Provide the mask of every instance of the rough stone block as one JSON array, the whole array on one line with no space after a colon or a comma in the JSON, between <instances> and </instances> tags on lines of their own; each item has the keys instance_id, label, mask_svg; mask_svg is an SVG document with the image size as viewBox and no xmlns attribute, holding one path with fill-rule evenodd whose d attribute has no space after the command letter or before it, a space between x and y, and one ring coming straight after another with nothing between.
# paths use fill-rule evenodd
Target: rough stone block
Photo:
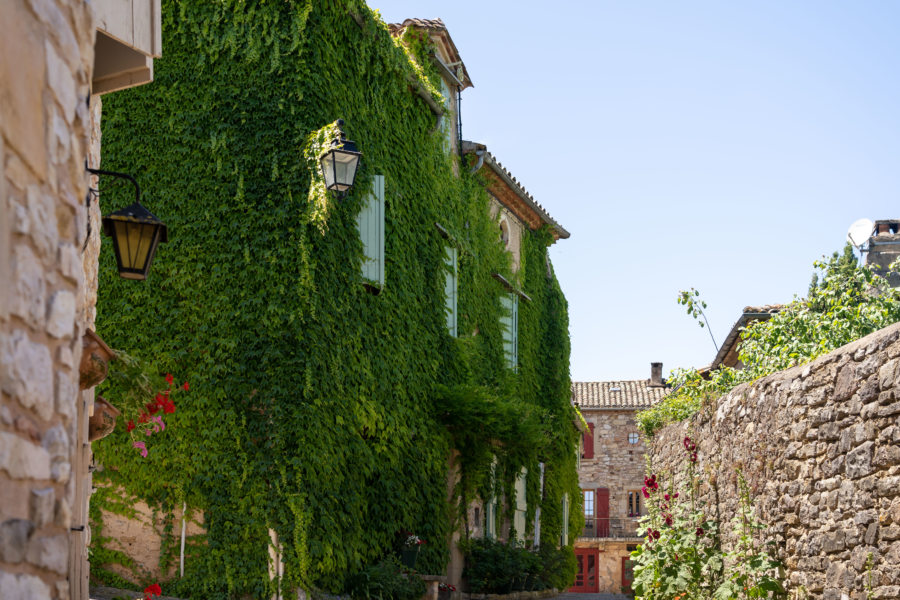
<instances>
[{"instance_id":1,"label":"rough stone block","mask_svg":"<svg viewBox=\"0 0 900 600\"><path fill-rule=\"evenodd\" d=\"M18 479L32 479L41 480L50 478L50 457L46 450L14 434L6 432L0 432L0 468L6 471L10 477Z\"/></svg>"},{"instance_id":2,"label":"rough stone block","mask_svg":"<svg viewBox=\"0 0 900 600\"><path fill-rule=\"evenodd\" d=\"M900 360L894 359L881 366L878 371L878 379L881 390L886 390L893 386L897 378L897 374L898 366L900 366Z\"/></svg>"},{"instance_id":3,"label":"rough stone block","mask_svg":"<svg viewBox=\"0 0 900 600\"><path fill-rule=\"evenodd\" d=\"M51 468L51 476L53 480L62 483L66 483L69 479L71 472L71 464L66 461L57 461L52 463Z\"/></svg>"},{"instance_id":4,"label":"rough stone block","mask_svg":"<svg viewBox=\"0 0 900 600\"><path fill-rule=\"evenodd\" d=\"M75 417L78 398L78 387L74 380L72 373L68 373L61 371L56 371L56 410L63 418L67 423Z\"/></svg>"},{"instance_id":5,"label":"rough stone block","mask_svg":"<svg viewBox=\"0 0 900 600\"><path fill-rule=\"evenodd\" d=\"M853 363L849 363L840 370L836 379L834 391L832 397L834 402L842 402L850 398L856 390L858 383L856 372L856 365Z\"/></svg>"},{"instance_id":6,"label":"rough stone block","mask_svg":"<svg viewBox=\"0 0 900 600\"><path fill-rule=\"evenodd\" d=\"M70 529L72 519L71 506L65 498L62 498L57 501L54 520L56 525L65 529Z\"/></svg>"},{"instance_id":7,"label":"rough stone block","mask_svg":"<svg viewBox=\"0 0 900 600\"><path fill-rule=\"evenodd\" d=\"M51 488L31 490L30 505L30 516L36 527L40 528L47 524L52 523L54 519L55 497L55 490Z\"/></svg>"},{"instance_id":8,"label":"rough stone block","mask_svg":"<svg viewBox=\"0 0 900 600\"><path fill-rule=\"evenodd\" d=\"M16 35L0 35L0 80L4 83L0 88L0 128L9 146L15 148L39 178L43 179L47 172L47 158L44 143L44 116L42 95L45 85L44 32L22 2L0 2L0 22L6 32L16 32Z\"/></svg>"},{"instance_id":9,"label":"rough stone block","mask_svg":"<svg viewBox=\"0 0 900 600\"><path fill-rule=\"evenodd\" d=\"M21 519L9 519L0 524L0 558L4 562L15 564L24 561L27 544L35 528L33 523L27 520Z\"/></svg>"},{"instance_id":10,"label":"rough stone block","mask_svg":"<svg viewBox=\"0 0 900 600\"><path fill-rule=\"evenodd\" d=\"M33 537L27 544L26 559L31 564L63 574L67 573L68 553L68 542L66 534L52 536Z\"/></svg>"},{"instance_id":11,"label":"rough stone block","mask_svg":"<svg viewBox=\"0 0 900 600\"><path fill-rule=\"evenodd\" d=\"M15 575L11 573L0 571L0 590L3 590L3 600L50 600L51 596L51 590L41 579L35 576L26 574L21 574Z\"/></svg>"},{"instance_id":12,"label":"rough stone block","mask_svg":"<svg viewBox=\"0 0 900 600\"><path fill-rule=\"evenodd\" d=\"M872 455L874 443L870 441L867 441L849 453L846 458L846 466L845 468L847 477L854 479L866 476L872 472Z\"/></svg>"},{"instance_id":13,"label":"rough stone block","mask_svg":"<svg viewBox=\"0 0 900 600\"><path fill-rule=\"evenodd\" d=\"M72 336L75 326L76 305L74 293L66 290L61 290L54 293L50 301L47 320L47 332L52 336L56 338L68 338Z\"/></svg>"},{"instance_id":14,"label":"rough stone block","mask_svg":"<svg viewBox=\"0 0 900 600\"><path fill-rule=\"evenodd\" d=\"M53 402L52 359L48 347L31 341L23 330L17 330L11 336L0 338L0 389L15 398L26 408L33 408L42 419L49 420L54 413Z\"/></svg>"},{"instance_id":15,"label":"rough stone block","mask_svg":"<svg viewBox=\"0 0 900 600\"><path fill-rule=\"evenodd\" d=\"M20 317L33 327L41 329L44 323L46 290L45 273L42 265L29 246L20 243L13 248L13 289L11 307L11 313Z\"/></svg>"},{"instance_id":16,"label":"rough stone block","mask_svg":"<svg viewBox=\"0 0 900 600\"><path fill-rule=\"evenodd\" d=\"M43 193L39 185L30 185L27 189L27 204L30 227L30 235L42 258L49 260L55 259L58 245L58 229L55 208L56 202L51 195Z\"/></svg>"},{"instance_id":17,"label":"rough stone block","mask_svg":"<svg viewBox=\"0 0 900 600\"><path fill-rule=\"evenodd\" d=\"M61 273L69 280L76 283L80 282L83 278L83 268L81 258L75 245L70 243L63 243L59 245L58 253Z\"/></svg>"},{"instance_id":18,"label":"rough stone block","mask_svg":"<svg viewBox=\"0 0 900 600\"><path fill-rule=\"evenodd\" d=\"M61 107L67 123L71 124L75 115L77 100L77 85L72 71L67 64L62 61L50 40L45 40L45 47L48 83Z\"/></svg>"}]
</instances>

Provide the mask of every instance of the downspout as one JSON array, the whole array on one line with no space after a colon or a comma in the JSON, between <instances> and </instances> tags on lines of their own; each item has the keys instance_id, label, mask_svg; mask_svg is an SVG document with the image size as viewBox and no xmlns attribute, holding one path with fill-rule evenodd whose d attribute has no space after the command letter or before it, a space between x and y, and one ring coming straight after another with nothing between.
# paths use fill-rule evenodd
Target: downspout
<instances>
[{"instance_id":1,"label":"downspout","mask_svg":"<svg viewBox=\"0 0 900 600\"><path fill-rule=\"evenodd\" d=\"M475 153L478 158L478 160L474 166L470 169L470 173L474 173L478 171L483 165L484 157L486 150L476 150Z\"/></svg>"}]
</instances>

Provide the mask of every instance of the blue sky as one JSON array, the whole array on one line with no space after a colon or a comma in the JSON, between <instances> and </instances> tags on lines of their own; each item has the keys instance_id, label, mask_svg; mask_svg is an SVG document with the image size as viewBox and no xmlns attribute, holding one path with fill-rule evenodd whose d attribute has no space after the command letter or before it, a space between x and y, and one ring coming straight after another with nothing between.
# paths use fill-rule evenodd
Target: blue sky
<instances>
[{"instance_id":1,"label":"blue sky","mask_svg":"<svg viewBox=\"0 0 900 600\"><path fill-rule=\"evenodd\" d=\"M678 290L696 286L709 305L707 312L716 340L721 343L744 306L785 302L807 290L814 260L841 247L849 224L860 218L900 218L900 35L900 3L884 1L713 2L627 1L553 2L367 0L390 23L409 17L443 18L476 86L462 94L463 137L488 144L490 150L573 236L551 248L554 267L569 302L573 381L648 378L650 361L662 361L665 368L708 365L716 353L709 337L675 302Z\"/></svg>"}]
</instances>

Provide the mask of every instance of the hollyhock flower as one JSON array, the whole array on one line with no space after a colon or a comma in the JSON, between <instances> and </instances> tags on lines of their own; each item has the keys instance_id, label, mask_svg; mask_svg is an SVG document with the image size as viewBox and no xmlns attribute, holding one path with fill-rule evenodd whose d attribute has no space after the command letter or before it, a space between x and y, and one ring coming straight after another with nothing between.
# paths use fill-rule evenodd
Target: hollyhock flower
<instances>
[{"instance_id":1,"label":"hollyhock flower","mask_svg":"<svg viewBox=\"0 0 900 600\"><path fill-rule=\"evenodd\" d=\"M671 515L669 514L665 514L664 517L665 524L668 526L672 526L673 524L673 519Z\"/></svg>"},{"instance_id":2,"label":"hollyhock flower","mask_svg":"<svg viewBox=\"0 0 900 600\"><path fill-rule=\"evenodd\" d=\"M673 498L677 499L679 497L679 493L674 493Z\"/></svg>"},{"instance_id":3,"label":"hollyhock flower","mask_svg":"<svg viewBox=\"0 0 900 600\"><path fill-rule=\"evenodd\" d=\"M665 494L664 495L664 499L667 501L671 500L670 499L670 495L667 493Z\"/></svg>"},{"instance_id":4,"label":"hollyhock flower","mask_svg":"<svg viewBox=\"0 0 900 600\"><path fill-rule=\"evenodd\" d=\"M657 539L659 539L661 535L659 531L657 530L653 530L651 535L653 539L659 540Z\"/></svg>"},{"instance_id":5,"label":"hollyhock flower","mask_svg":"<svg viewBox=\"0 0 900 600\"><path fill-rule=\"evenodd\" d=\"M696 452L692 452L690 458L690 462L694 463L697 462L697 454Z\"/></svg>"},{"instance_id":6,"label":"hollyhock flower","mask_svg":"<svg viewBox=\"0 0 900 600\"><path fill-rule=\"evenodd\" d=\"M139 450L141 456L146 458L148 456L148 452L146 446L144 442L137 441L133 443L133 447Z\"/></svg>"},{"instance_id":7,"label":"hollyhock flower","mask_svg":"<svg viewBox=\"0 0 900 600\"><path fill-rule=\"evenodd\" d=\"M703 528L701 527L697 527L695 532L698 537L702 537L704 534L705 533Z\"/></svg>"},{"instance_id":8,"label":"hollyhock flower","mask_svg":"<svg viewBox=\"0 0 900 600\"><path fill-rule=\"evenodd\" d=\"M650 497L650 493L648 491L646 487L642 487L642 493L645 498L649 498Z\"/></svg>"}]
</instances>

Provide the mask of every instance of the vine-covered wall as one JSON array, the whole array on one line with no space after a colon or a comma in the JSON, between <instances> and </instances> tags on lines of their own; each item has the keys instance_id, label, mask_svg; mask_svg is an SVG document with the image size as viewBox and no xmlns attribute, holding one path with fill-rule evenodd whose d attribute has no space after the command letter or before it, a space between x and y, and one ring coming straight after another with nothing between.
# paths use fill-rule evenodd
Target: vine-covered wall
<instances>
[{"instance_id":1,"label":"vine-covered wall","mask_svg":"<svg viewBox=\"0 0 900 600\"><path fill-rule=\"evenodd\" d=\"M521 269L512 274L481 180L446 152L432 112L409 87L409 76L421 78L429 90L441 89L426 55L427 41L407 39L408 48L391 38L384 23L361 0L264 2L168 0L163 3L164 56L156 60L154 84L117 94L104 103L104 168L134 174L144 189L145 205L169 225L169 242L161 246L146 282L118 279L109 243L103 246L97 328L107 342L192 385L145 458L134 451L123 428L94 446L105 492L94 498L92 511L128 512L108 491L117 486L166 512L186 506L205 515L206 537L189 545L185 578L170 583L165 593L266 597L272 590L267 567L270 528L284 546L285 585L339 591L347 577L391 550L401 529L428 540L418 565L423 572L442 573L448 558L447 541L458 516L445 499L450 449L461 446L464 470L456 494L463 503L489 489L490 455L498 455L500 492L509 495L520 466L528 467L529 533L539 497L538 461L547 465L540 530L543 545L559 544L562 494L578 500L568 369L569 349L566 301L547 263L548 230L532 231L523 242ZM339 118L364 155L356 185L343 201L322 192L320 173L303 158L313 135ZM362 249L355 218L376 173L385 176L386 284L377 296L360 284ZM505 368L500 320L502 286L491 275L498 271L532 298L519 307L519 372ZM444 240L434 222L449 230L459 248L459 337L448 335L444 307ZM110 575L103 565L120 559L96 528L91 571L100 579ZM129 190L104 182L103 211L129 204ZM483 417L476 435L462 424L476 412ZM166 562L178 547L164 542ZM115 387L100 390L115 404Z\"/></svg>"}]
</instances>

